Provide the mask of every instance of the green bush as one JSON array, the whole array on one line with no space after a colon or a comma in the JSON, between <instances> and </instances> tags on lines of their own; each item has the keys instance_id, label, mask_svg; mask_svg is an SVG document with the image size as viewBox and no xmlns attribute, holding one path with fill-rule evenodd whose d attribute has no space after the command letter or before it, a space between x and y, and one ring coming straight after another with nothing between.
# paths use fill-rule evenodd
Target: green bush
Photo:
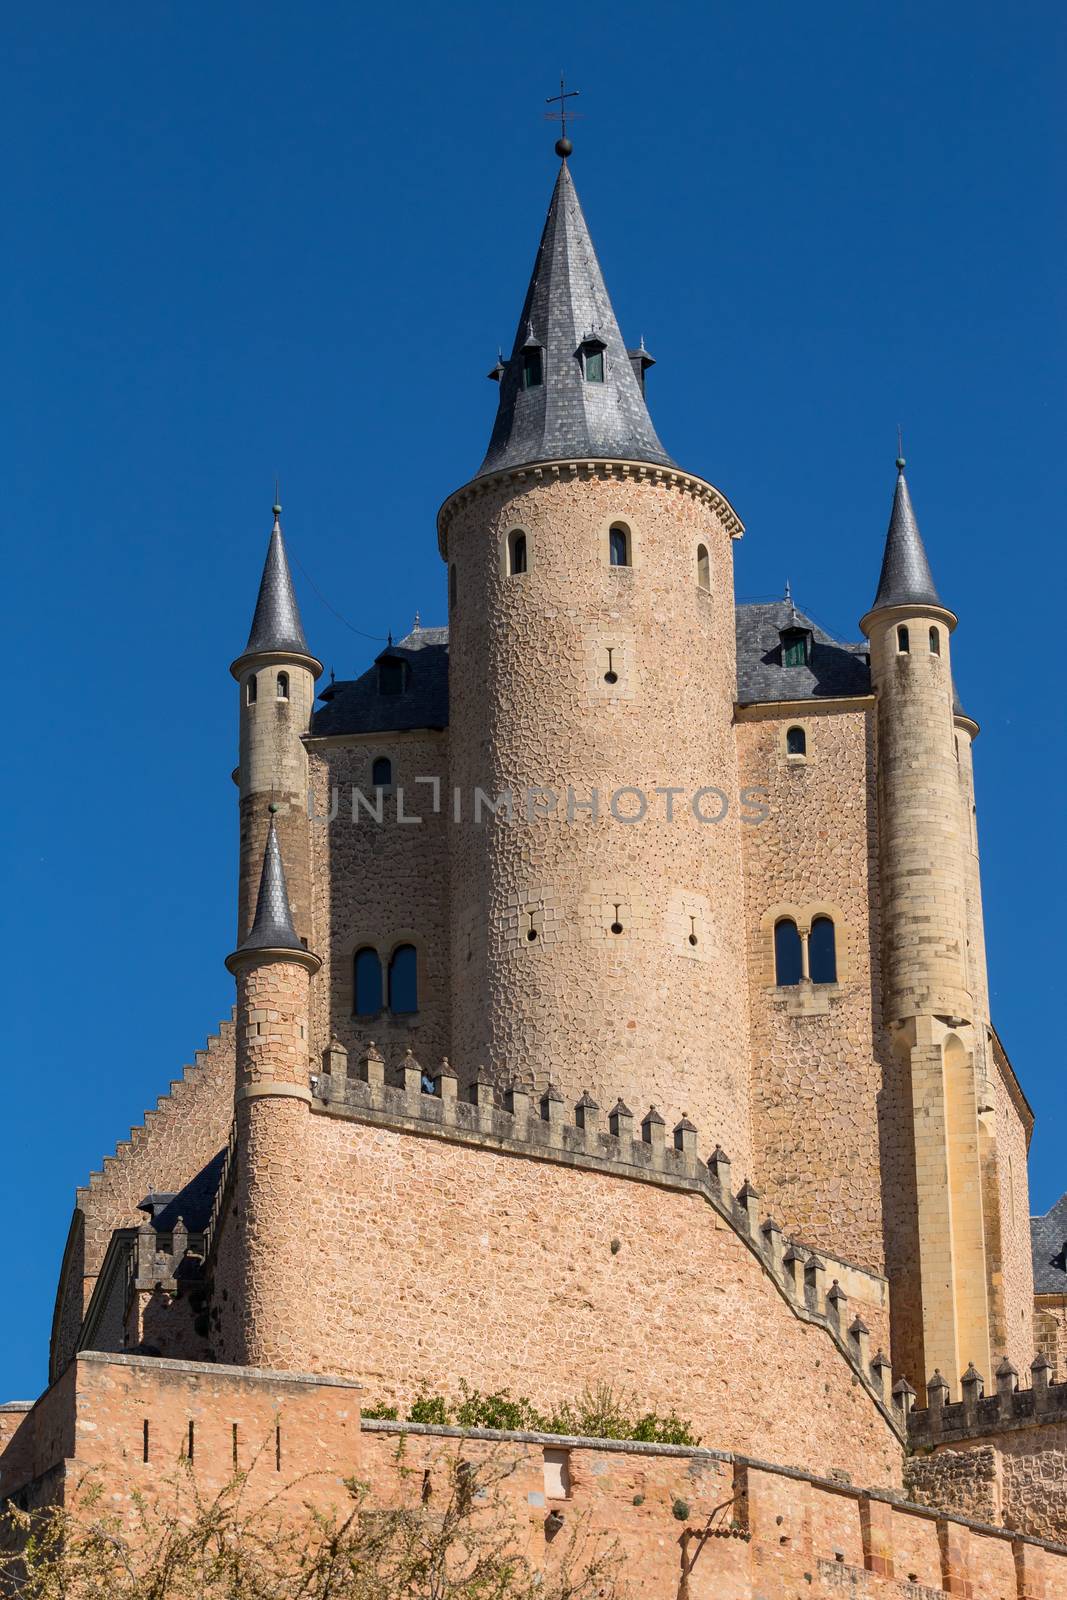
<instances>
[{"instance_id":1,"label":"green bush","mask_svg":"<svg viewBox=\"0 0 1067 1600\"><path fill-rule=\"evenodd\" d=\"M425 1393L420 1395L413 1401L407 1420L412 1422L435 1425L447 1425L451 1420L447 1403L442 1396Z\"/></svg>"},{"instance_id":2,"label":"green bush","mask_svg":"<svg viewBox=\"0 0 1067 1600\"><path fill-rule=\"evenodd\" d=\"M673 1410L662 1416L654 1412L638 1413L634 1399L606 1382L585 1390L575 1401L562 1402L547 1414L539 1411L527 1396L514 1396L505 1388L486 1394L460 1380L460 1399L451 1402L441 1395L422 1392L412 1402L406 1421L443 1426L452 1423L464 1429L485 1429L515 1432L537 1432L561 1436L580 1436L696 1447L701 1441ZM380 1403L362 1409L364 1417L398 1420L398 1408Z\"/></svg>"}]
</instances>

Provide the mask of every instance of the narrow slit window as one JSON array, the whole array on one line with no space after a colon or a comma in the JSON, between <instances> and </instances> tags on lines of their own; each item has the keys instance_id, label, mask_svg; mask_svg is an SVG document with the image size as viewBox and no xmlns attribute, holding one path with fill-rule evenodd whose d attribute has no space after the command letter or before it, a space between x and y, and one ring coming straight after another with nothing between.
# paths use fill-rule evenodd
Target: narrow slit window
<instances>
[{"instance_id":1,"label":"narrow slit window","mask_svg":"<svg viewBox=\"0 0 1067 1600\"><path fill-rule=\"evenodd\" d=\"M354 959L354 1012L357 1017L368 1017L377 1015L382 1009L383 995L382 963L377 950L372 947L363 947L356 952Z\"/></svg>"},{"instance_id":2,"label":"narrow slit window","mask_svg":"<svg viewBox=\"0 0 1067 1600\"><path fill-rule=\"evenodd\" d=\"M837 970L834 923L829 917L821 916L813 920L809 937L809 966L811 981L816 984L832 984L837 982Z\"/></svg>"},{"instance_id":3,"label":"narrow slit window","mask_svg":"<svg viewBox=\"0 0 1067 1600\"><path fill-rule=\"evenodd\" d=\"M238 1425L235 1421L232 1425L232 1463L235 1470L238 1465Z\"/></svg>"},{"instance_id":4,"label":"narrow slit window","mask_svg":"<svg viewBox=\"0 0 1067 1600\"><path fill-rule=\"evenodd\" d=\"M910 640L908 626L900 625L897 630L897 645L899 653L910 653Z\"/></svg>"},{"instance_id":5,"label":"narrow slit window","mask_svg":"<svg viewBox=\"0 0 1067 1600\"><path fill-rule=\"evenodd\" d=\"M615 567L629 567L631 563L630 536L628 528L622 524L615 524L610 528L609 537L610 566Z\"/></svg>"},{"instance_id":6,"label":"narrow slit window","mask_svg":"<svg viewBox=\"0 0 1067 1600\"><path fill-rule=\"evenodd\" d=\"M786 746L787 754L791 756L806 756L806 733L802 727L795 726L788 729L786 737Z\"/></svg>"},{"instance_id":7,"label":"narrow slit window","mask_svg":"<svg viewBox=\"0 0 1067 1600\"><path fill-rule=\"evenodd\" d=\"M142 1444L143 1456L143 1462L148 1463L150 1458L150 1425L148 1419L143 1420Z\"/></svg>"},{"instance_id":8,"label":"narrow slit window","mask_svg":"<svg viewBox=\"0 0 1067 1600\"><path fill-rule=\"evenodd\" d=\"M931 626L929 630L929 645L930 653L934 655L940 655L940 634L937 627Z\"/></svg>"},{"instance_id":9,"label":"narrow slit window","mask_svg":"<svg viewBox=\"0 0 1067 1600\"><path fill-rule=\"evenodd\" d=\"M372 765L372 786L377 787L389 787L392 783L392 764L390 758L380 757L375 759Z\"/></svg>"},{"instance_id":10,"label":"narrow slit window","mask_svg":"<svg viewBox=\"0 0 1067 1600\"><path fill-rule=\"evenodd\" d=\"M800 984L802 973L801 941L797 925L793 920L785 918L778 921L774 929L775 982L777 986L794 986Z\"/></svg>"},{"instance_id":11,"label":"narrow slit window","mask_svg":"<svg viewBox=\"0 0 1067 1600\"><path fill-rule=\"evenodd\" d=\"M254 674L247 679L246 686L246 704L251 705L255 704L257 699L257 676Z\"/></svg>"},{"instance_id":12,"label":"narrow slit window","mask_svg":"<svg viewBox=\"0 0 1067 1600\"><path fill-rule=\"evenodd\" d=\"M522 388L526 390L543 385L543 365L541 348L536 347L525 348L522 354L522 371L521 376Z\"/></svg>"},{"instance_id":13,"label":"narrow slit window","mask_svg":"<svg viewBox=\"0 0 1067 1600\"><path fill-rule=\"evenodd\" d=\"M287 701L289 698L289 675L285 672L279 672L277 678L277 684L276 695L278 700L283 700Z\"/></svg>"},{"instance_id":14,"label":"narrow slit window","mask_svg":"<svg viewBox=\"0 0 1067 1600\"><path fill-rule=\"evenodd\" d=\"M449 569L449 607L450 611L456 610L458 591L458 584L456 566L454 562Z\"/></svg>"},{"instance_id":15,"label":"narrow slit window","mask_svg":"<svg viewBox=\"0 0 1067 1600\"><path fill-rule=\"evenodd\" d=\"M190 1420L188 1425L187 1446L187 1458L190 1463L194 1462L195 1452L195 1425L194 1421Z\"/></svg>"},{"instance_id":16,"label":"narrow slit window","mask_svg":"<svg viewBox=\"0 0 1067 1600\"><path fill-rule=\"evenodd\" d=\"M710 566L709 553L706 545L700 544L697 549L697 575L698 587L705 591L710 591Z\"/></svg>"},{"instance_id":17,"label":"narrow slit window","mask_svg":"<svg viewBox=\"0 0 1067 1600\"><path fill-rule=\"evenodd\" d=\"M527 538L525 532L519 528L510 532L508 536L508 575L513 576L525 574L528 569L528 561Z\"/></svg>"},{"instance_id":18,"label":"narrow slit window","mask_svg":"<svg viewBox=\"0 0 1067 1600\"><path fill-rule=\"evenodd\" d=\"M389 1010L398 1015L414 1014L418 1009L417 976L417 953L414 945L402 944L393 951L389 966Z\"/></svg>"}]
</instances>

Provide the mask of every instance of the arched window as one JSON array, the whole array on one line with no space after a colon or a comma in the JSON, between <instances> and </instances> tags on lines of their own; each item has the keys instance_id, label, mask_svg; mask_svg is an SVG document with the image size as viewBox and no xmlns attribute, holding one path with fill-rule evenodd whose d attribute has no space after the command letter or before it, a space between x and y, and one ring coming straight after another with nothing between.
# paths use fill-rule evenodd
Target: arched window
<instances>
[{"instance_id":1,"label":"arched window","mask_svg":"<svg viewBox=\"0 0 1067 1600\"><path fill-rule=\"evenodd\" d=\"M897 628L897 645L899 653L910 653L910 648L909 631L907 626L902 625Z\"/></svg>"},{"instance_id":2,"label":"arched window","mask_svg":"<svg viewBox=\"0 0 1067 1600\"><path fill-rule=\"evenodd\" d=\"M811 981L816 984L831 984L837 982L837 972L834 923L829 917L819 916L813 920L808 942L809 970Z\"/></svg>"},{"instance_id":3,"label":"arched window","mask_svg":"<svg viewBox=\"0 0 1067 1600\"><path fill-rule=\"evenodd\" d=\"M257 679L255 673L248 678L246 685L246 704L251 705L255 704L257 699Z\"/></svg>"},{"instance_id":4,"label":"arched window","mask_svg":"<svg viewBox=\"0 0 1067 1600\"><path fill-rule=\"evenodd\" d=\"M415 946L403 943L394 950L389 965L389 1009L395 1014L410 1014L418 1011L417 985L417 958Z\"/></svg>"},{"instance_id":5,"label":"arched window","mask_svg":"<svg viewBox=\"0 0 1067 1600\"><path fill-rule=\"evenodd\" d=\"M930 653L936 655L940 655L940 635L937 627L931 626L929 632L929 645Z\"/></svg>"},{"instance_id":6,"label":"arched window","mask_svg":"<svg viewBox=\"0 0 1067 1600\"><path fill-rule=\"evenodd\" d=\"M790 919L781 919L774 926L775 983L779 986L794 986L800 983L802 972L801 940L796 923Z\"/></svg>"},{"instance_id":7,"label":"arched window","mask_svg":"<svg viewBox=\"0 0 1067 1600\"><path fill-rule=\"evenodd\" d=\"M276 695L277 699L282 700L289 700L289 675L285 672L279 672L277 676Z\"/></svg>"},{"instance_id":8,"label":"arched window","mask_svg":"<svg viewBox=\"0 0 1067 1600\"><path fill-rule=\"evenodd\" d=\"M702 590L710 591L710 566L709 555L706 545L700 544L697 548L697 575L698 585Z\"/></svg>"},{"instance_id":9,"label":"arched window","mask_svg":"<svg viewBox=\"0 0 1067 1600\"><path fill-rule=\"evenodd\" d=\"M527 573L527 538L525 532L520 529L514 529L508 534L507 549L507 570L509 575L520 575Z\"/></svg>"},{"instance_id":10,"label":"arched window","mask_svg":"<svg viewBox=\"0 0 1067 1600\"><path fill-rule=\"evenodd\" d=\"M795 726L788 728L786 736L786 750L788 755L795 756L806 756L806 733L802 727Z\"/></svg>"},{"instance_id":11,"label":"arched window","mask_svg":"<svg viewBox=\"0 0 1067 1600\"><path fill-rule=\"evenodd\" d=\"M382 1010L383 998L382 964L377 950L371 947L364 947L356 951L354 958L354 1012L357 1017L375 1016Z\"/></svg>"},{"instance_id":12,"label":"arched window","mask_svg":"<svg viewBox=\"0 0 1067 1600\"><path fill-rule=\"evenodd\" d=\"M455 562L450 566L449 575L449 607L450 611L454 611L457 603L458 587L457 573Z\"/></svg>"},{"instance_id":13,"label":"arched window","mask_svg":"<svg viewBox=\"0 0 1067 1600\"><path fill-rule=\"evenodd\" d=\"M374 759L372 766L372 785L376 787L386 787L392 785L392 768L391 759L384 757Z\"/></svg>"},{"instance_id":14,"label":"arched window","mask_svg":"<svg viewBox=\"0 0 1067 1600\"><path fill-rule=\"evenodd\" d=\"M622 523L611 525L609 536L609 545L610 565L614 567L629 567L631 563L630 538L629 529Z\"/></svg>"}]
</instances>

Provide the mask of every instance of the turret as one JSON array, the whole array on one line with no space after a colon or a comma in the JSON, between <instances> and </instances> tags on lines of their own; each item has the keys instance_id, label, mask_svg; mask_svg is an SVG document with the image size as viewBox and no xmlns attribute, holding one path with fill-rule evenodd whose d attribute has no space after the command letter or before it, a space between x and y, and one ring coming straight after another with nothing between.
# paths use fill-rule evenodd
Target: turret
<instances>
[{"instance_id":1,"label":"turret","mask_svg":"<svg viewBox=\"0 0 1067 1600\"><path fill-rule=\"evenodd\" d=\"M314 1356L313 1331L299 1286L305 1279L311 1202L308 1195L310 1102L309 1033L310 983L322 962L304 946L294 926L276 823L277 807L271 804L254 918L247 936L225 963L236 979L236 1079L235 1102L237 1193L233 1216L237 1239L233 1256L238 1282L226 1315L241 1319L226 1330L227 1355L242 1365L305 1370Z\"/></svg>"},{"instance_id":2,"label":"turret","mask_svg":"<svg viewBox=\"0 0 1067 1600\"><path fill-rule=\"evenodd\" d=\"M310 861L307 813L307 760L302 738L310 728L317 678L323 669L308 648L295 595L280 522L281 506L275 503L273 525L248 642L230 669L239 686L240 757L235 776L240 792L240 850L238 940L244 939L251 923L258 871L267 831L269 803L275 801L277 825L289 864L295 923L304 937L310 937Z\"/></svg>"},{"instance_id":3,"label":"turret","mask_svg":"<svg viewBox=\"0 0 1067 1600\"><path fill-rule=\"evenodd\" d=\"M990 1360L990 1278L987 1261L979 1119L984 1103L984 1019L977 1017L969 935L970 818L965 816L954 714L951 637L958 618L944 604L935 586L900 460L877 597L860 625L869 639L872 679L877 699L878 820L881 892L881 1008L900 1073L897 1092L912 1149L915 1176L914 1209L896 1220L897 1242L891 1245L896 1326L904 1343L893 1359L917 1384L937 1366L954 1387L971 1357L983 1366Z\"/></svg>"},{"instance_id":4,"label":"turret","mask_svg":"<svg viewBox=\"0 0 1067 1600\"><path fill-rule=\"evenodd\" d=\"M558 175L509 359L494 368L500 397L489 449L474 479L446 501L439 518L440 549L450 569L450 781L463 809L460 825L450 829L453 940L453 1061L468 1082L482 1066L501 1088L516 1075L575 1099L584 1088L598 1104L657 1102L673 1123L686 1110L741 1163L748 1163L747 1023L736 756L732 724L735 684L732 541L744 531L728 500L708 482L677 467L657 436L640 380L647 365L627 353L566 160ZM509 790L513 814L471 815L476 788L495 800Z\"/></svg>"}]
</instances>

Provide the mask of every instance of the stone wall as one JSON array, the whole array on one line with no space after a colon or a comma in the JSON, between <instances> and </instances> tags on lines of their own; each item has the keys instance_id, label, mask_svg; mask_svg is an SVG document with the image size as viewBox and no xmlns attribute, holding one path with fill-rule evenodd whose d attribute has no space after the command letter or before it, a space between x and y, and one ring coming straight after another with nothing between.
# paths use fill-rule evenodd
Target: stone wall
<instances>
[{"instance_id":1,"label":"stone wall","mask_svg":"<svg viewBox=\"0 0 1067 1600\"><path fill-rule=\"evenodd\" d=\"M308 1112L306 1191L315 1198L303 1255L315 1263L314 1330L302 1366L356 1378L373 1400L408 1404L423 1387L454 1396L462 1379L486 1391L507 1387L545 1408L605 1381L632 1393L644 1408L683 1413L731 1448L777 1450L792 1464L887 1484L899 1482L900 1450L893 1428L847 1358L848 1326L856 1310L875 1322L881 1308L828 1301L817 1317L810 1316L802 1264L795 1307L760 1254L781 1252L780 1236L764 1238L754 1216L750 1246L704 1194L622 1175L551 1152L499 1150L485 1134L467 1143L391 1126ZM215 1271L214 1306L236 1290L223 1276L228 1218ZM831 1284L821 1262L810 1289L820 1309ZM464 1107L469 1123L493 1125L489 1108ZM293 1280L289 1296L304 1303L308 1285ZM829 1314L840 1318L840 1346L828 1330ZM238 1346L224 1341L217 1354L231 1361ZM696 1174L696 1155L675 1158ZM288 1208L280 1203L275 1210L282 1227ZM414 1090L416 1110L428 1102Z\"/></svg>"},{"instance_id":2,"label":"stone wall","mask_svg":"<svg viewBox=\"0 0 1067 1600\"><path fill-rule=\"evenodd\" d=\"M1067 1296L1053 1295L1041 1295L1034 1298L1035 1348L1049 1361L1054 1381L1062 1382L1067 1380Z\"/></svg>"},{"instance_id":3,"label":"stone wall","mask_svg":"<svg viewBox=\"0 0 1067 1600\"><path fill-rule=\"evenodd\" d=\"M175 1082L131 1133L76 1194L76 1209L60 1279L53 1331L50 1371L55 1377L73 1354L81 1321L114 1228L141 1225L145 1216L136 1207L153 1187L178 1192L226 1145L232 1120L235 1062L233 1021L226 1020Z\"/></svg>"},{"instance_id":4,"label":"stone wall","mask_svg":"<svg viewBox=\"0 0 1067 1600\"><path fill-rule=\"evenodd\" d=\"M369 1042L375 1042L392 1068L409 1047L431 1071L450 1050L450 930L447 851L448 813L445 733L424 731L309 740L314 817L311 823L313 918L311 946L324 964L312 987L312 1062L319 1064L332 1038L341 1042L354 1058ZM379 950L386 974L391 951L405 941L415 944L418 957L418 1012L411 1016L393 1016L386 1008L375 1018L355 1018L353 966L354 952L366 944ZM379 824L360 807L353 820L353 788L375 801L371 772L374 759L385 756L392 762L394 785L382 797L383 822ZM414 780L436 776L441 782L440 809L435 813L433 787ZM399 804L406 818L419 817L418 823L396 821Z\"/></svg>"},{"instance_id":5,"label":"stone wall","mask_svg":"<svg viewBox=\"0 0 1067 1600\"><path fill-rule=\"evenodd\" d=\"M996 1175L993 1204L997 1207L996 1254L989 1252L993 1280L991 1300L996 1311L995 1332L1002 1335L993 1349L996 1360L1006 1354L1020 1372L1026 1371L1035 1351L1034 1312L1034 1288L1028 1181L1028 1129L1023 1121L1002 1052L998 1049L991 1051L989 1088L994 1109L995 1145L993 1153Z\"/></svg>"}]
</instances>

